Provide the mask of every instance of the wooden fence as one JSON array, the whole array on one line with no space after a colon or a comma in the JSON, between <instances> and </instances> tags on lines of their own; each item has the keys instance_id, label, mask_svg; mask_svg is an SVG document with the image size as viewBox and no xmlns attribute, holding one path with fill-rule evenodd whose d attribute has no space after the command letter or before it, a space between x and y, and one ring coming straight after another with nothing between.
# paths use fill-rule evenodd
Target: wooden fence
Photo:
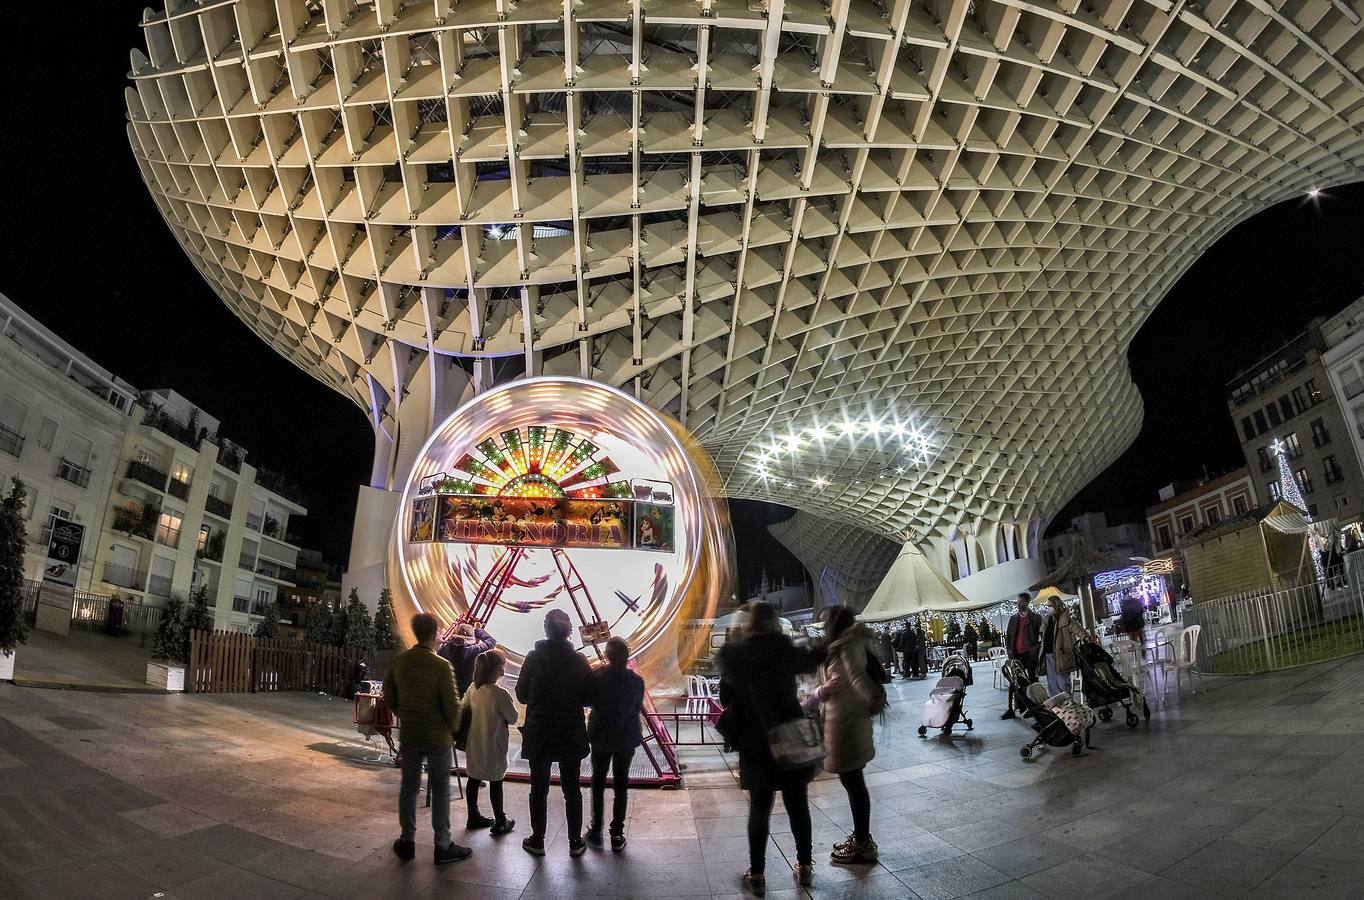
<instances>
[{"instance_id":1,"label":"wooden fence","mask_svg":"<svg viewBox=\"0 0 1364 900\"><path fill-rule=\"evenodd\" d=\"M367 677L382 678L396 651L365 652L351 648L311 645L292 639L260 639L244 633L196 631L191 632L189 663L186 668L186 692L198 693L266 692L279 691L315 691L340 696L345 694L357 663L364 662L368 666Z\"/></svg>"}]
</instances>

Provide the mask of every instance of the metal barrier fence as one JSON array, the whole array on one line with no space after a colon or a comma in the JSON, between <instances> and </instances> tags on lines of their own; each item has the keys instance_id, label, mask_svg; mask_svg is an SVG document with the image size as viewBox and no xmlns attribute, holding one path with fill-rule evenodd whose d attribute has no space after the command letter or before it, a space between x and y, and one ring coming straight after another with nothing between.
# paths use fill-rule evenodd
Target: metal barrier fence
<instances>
[{"instance_id":1,"label":"metal barrier fence","mask_svg":"<svg viewBox=\"0 0 1364 900\"><path fill-rule=\"evenodd\" d=\"M1340 658L1364 650L1364 579L1335 576L1287 590L1255 592L1204 601L1184 610L1183 625L1201 625L1195 666L1198 671L1213 674L1250 674L1283 669Z\"/></svg>"},{"instance_id":2,"label":"metal barrier fence","mask_svg":"<svg viewBox=\"0 0 1364 900\"><path fill-rule=\"evenodd\" d=\"M108 631L111 596L84 591L75 591L70 626L88 631ZM121 615L117 618L119 631L124 634L135 633L145 636L156 630L162 614L161 608L148 605L144 603L123 601ZM26 581L24 588L24 615L31 624L35 618L41 582Z\"/></svg>"}]
</instances>

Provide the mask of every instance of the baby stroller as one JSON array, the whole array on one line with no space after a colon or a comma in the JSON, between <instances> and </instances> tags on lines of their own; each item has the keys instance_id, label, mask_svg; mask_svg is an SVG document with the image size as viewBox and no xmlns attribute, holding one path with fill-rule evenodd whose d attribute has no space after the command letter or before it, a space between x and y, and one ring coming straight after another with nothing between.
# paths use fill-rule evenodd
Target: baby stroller
<instances>
[{"instance_id":1,"label":"baby stroller","mask_svg":"<svg viewBox=\"0 0 1364 900\"><path fill-rule=\"evenodd\" d=\"M1150 720L1150 710L1142 692L1116 670L1112 656L1098 644L1082 641L1075 644L1075 655L1080 671L1084 696L1089 706L1096 707L1099 720L1105 722L1111 721L1114 715L1111 705L1121 704L1126 713L1125 721L1129 728L1135 728L1139 721L1135 709L1140 707L1146 721Z\"/></svg>"},{"instance_id":2,"label":"baby stroller","mask_svg":"<svg viewBox=\"0 0 1364 900\"><path fill-rule=\"evenodd\" d=\"M973 723L964 710L965 688L973 683L971 665L961 653L953 653L944 662L941 677L930 693L929 699L925 702L922 723L918 729L919 737L925 737L930 727L941 729L943 736L950 736L953 726L958 722L964 722L968 730L973 729Z\"/></svg>"},{"instance_id":3,"label":"baby stroller","mask_svg":"<svg viewBox=\"0 0 1364 900\"><path fill-rule=\"evenodd\" d=\"M1089 744L1090 729L1096 719L1090 707L1075 702L1067 693L1048 698L1045 687L1031 678L1018 660L1008 660L1001 670L1024 704L1026 715L1031 717L1035 738L1019 750L1024 759L1030 759L1039 746L1063 747L1070 746L1073 755L1078 757Z\"/></svg>"}]
</instances>

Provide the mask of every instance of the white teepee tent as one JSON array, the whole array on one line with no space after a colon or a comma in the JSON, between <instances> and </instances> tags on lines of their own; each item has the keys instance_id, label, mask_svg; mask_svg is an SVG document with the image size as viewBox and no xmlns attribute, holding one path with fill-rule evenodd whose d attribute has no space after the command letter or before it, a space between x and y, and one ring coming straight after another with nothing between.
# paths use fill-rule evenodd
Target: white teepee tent
<instances>
[{"instance_id":1,"label":"white teepee tent","mask_svg":"<svg viewBox=\"0 0 1364 900\"><path fill-rule=\"evenodd\" d=\"M865 622L882 622L932 610L943 612L972 610L994 605L994 602L982 603L967 598L931 566L918 548L907 542L902 549L858 618Z\"/></svg>"}]
</instances>

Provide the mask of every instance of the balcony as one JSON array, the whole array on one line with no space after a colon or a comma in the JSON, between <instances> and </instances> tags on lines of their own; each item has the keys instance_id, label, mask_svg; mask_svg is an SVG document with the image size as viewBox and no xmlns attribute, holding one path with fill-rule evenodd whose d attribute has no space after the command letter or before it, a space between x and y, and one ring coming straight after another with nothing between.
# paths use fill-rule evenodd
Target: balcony
<instances>
[{"instance_id":1,"label":"balcony","mask_svg":"<svg viewBox=\"0 0 1364 900\"><path fill-rule=\"evenodd\" d=\"M187 500L190 489L190 485L186 482L173 478L167 484L167 493L180 499Z\"/></svg>"},{"instance_id":2,"label":"balcony","mask_svg":"<svg viewBox=\"0 0 1364 900\"><path fill-rule=\"evenodd\" d=\"M246 526L250 529L256 531L260 531L262 526L263 521L261 516L249 512L246 518Z\"/></svg>"},{"instance_id":3,"label":"balcony","mask_svg":"<svg viewBox=\"0 0 1364 900\"><path fill-rule=\"evenodd\" d=\"M25 439L23 435L5 425L0 424L0 451L18 458L21 453Z\"/></svg>"},{"instance_id":4,"label":"balcony","mask_svg":"<svg viewBox=\"0 0 1364 900\"><path fill-rule=\"evenodd\" d=\"M87 488L91 477L91 470L79 465L62 456L59 462L57 477L83 488Z\"/></svg>"},{"instance_id":5,"label":"balcony","mask_svg":"<svg viewBox=\"0 0 1364 900\"><path fill-rule=\"evenodd\" d=\"M141 590L147 576L145 571L138 570L112 563L105 563L103 577L104 582L128 589Z\"/></svg>"},{"instance_id":6,"label":"balcony","mask_svg":"<svg viewBox=\"0 0 1364 900\"><path fill-rule=\"evenodd\" d=\"M262 559L258 561L254 571L259 575L293 584L297 578L297 571L293 568Z\"/></svg>"},{"instance_id":7,"label":"balcony","mask_svg":"<svg viewBox=\"0 0 1364 900\"><path fill-rule=\"evenodd\" d=\"M153 409L149 411L142 423L157 430L190 448L195 450L199 449L200 441L197 431L194 427L182 423L160 410Z\"/></svg>"},{"instance_id":8,"label":"balcony","mask_svg":"<svg viewBox=\"0 0 1364 900\"><path fill-rule=\"evenodd\" d=\"M224 531L219 530L211 533L196 554L198 558L220 563L223 557L226 534Z\"/></svg>"},{"instance_id":9,"label":"balcony","mask_svg":"<svg viewBox=\"0 0 1364 900\"><path fill-rule=\"evenodd\" d=\"M230 520L232 509L232 504L210 494L205 500L205 510L209 513L225 520Z\"/></svg>"},{"instance_id":10,"label":"balcony","mask_svg":"<svg viewBox=\"0 0 1364 900\"><path fill-rule=\"evenodd\" d=\"M258 468L254 480L260 486L303 507L307 507L307 497L299 488L290 482L281 475L265 468Z\"/></svg>"},{"instance_id":11,"label":"balcony","mask_svg":"<svg viewBox=\"0 0 1364 900\"><path fill-rule=\"evenodd\" d=\"M266 613L267 605L265 601L256 600L251 604L250 614L255 616L264 617Z\"/></svg>"},{"instance_id":12,"label":"balcony","mask_svg":"<svg viewBox=\"0 0 1364 900\"><path fill-rule=\"evenodd\" d=\"M165 491L169 475L167 473L157 469L147 463L140 460L129 461L126 476L154 488L159 491Z\"/></svg>"},{"instance_id":13,"label":"balcony","mask_svg":"<svg viewBox=\"0 0 1364 900\"><path fill-rule=\"evenodd\" d=\"M242 457L240 453L230 448L220 445L217 454L217 463L235 473L240 473L242 462Z\"/></svg>"},{"instance_id":14,"label":"balcony","mask_svg":"<svg viewBox=\"0 0 1364 900\"><path fill-rule=\"evenodd\" d=\"M155 575L151 575L148 581L146 593L161 597L169 597L171 592L171 579L163 576Z\"/></svg>"},{"instance_id":15,"label":"balcony","mask_svg":"<svg viewBox=\"0 0 1364 900\"><path fill-rule=\"evenodd\" d=\"M253 554L242 553L239 558L239 568L249 571L254 572L255 568L255 558Z\"/></svg>"},{"instance_id":16,"label":"balcony","mask_svg":"<svg viewBox=\"0 0 1364 900\"><path fill-rule=\"evenodd\" d=\"M156 525L160 515L159 507L149 505L145 506L115 506L112 529L134 536L151 540L155 532Z\"/></svg>"}]
</instances>

